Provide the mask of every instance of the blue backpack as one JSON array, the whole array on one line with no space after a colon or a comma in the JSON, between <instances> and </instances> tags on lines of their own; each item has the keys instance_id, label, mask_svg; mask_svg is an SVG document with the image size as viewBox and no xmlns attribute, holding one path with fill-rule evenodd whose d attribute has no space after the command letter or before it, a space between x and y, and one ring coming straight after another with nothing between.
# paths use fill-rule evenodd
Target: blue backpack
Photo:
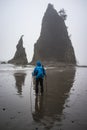
<instances>
[{"instance_id":1,"label":"blue backpack","mask_svg":"<svg viewBox=\"0 0 87 130\"><path fill-rule=\"evenodd\" d=\"M43 70L42 66L37 66L36 69L36 78L43 78L44 77Z\"/></svg>"}]
</instances>

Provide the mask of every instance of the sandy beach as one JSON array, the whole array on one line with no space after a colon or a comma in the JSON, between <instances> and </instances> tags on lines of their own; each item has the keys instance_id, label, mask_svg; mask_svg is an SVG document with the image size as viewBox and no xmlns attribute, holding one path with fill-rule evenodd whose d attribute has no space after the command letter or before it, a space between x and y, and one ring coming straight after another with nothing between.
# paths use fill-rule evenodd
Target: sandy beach
<instances>
[{"instance_id":1,"label":"sandy beach","mask_svg":"<svg viewBox=\"0 0 87 130\"><path fill-rule=\"evenodd\" d=\"M40 94L37 97L35 94L35 89L33 80L32 76L32 72L34 68L34 66L30 66L30 65L23 67L25 66L19 66L4 64L0 65L0 130L79 130L87 130L87 100L86 102L87 96L87 79L86 81L87 73L87 68L81 67L82 68L76 67L47 67L46 70L47 74L47 78L45 79L44 80L44 93L42 97Z\"/></svg>"}]
</instances>

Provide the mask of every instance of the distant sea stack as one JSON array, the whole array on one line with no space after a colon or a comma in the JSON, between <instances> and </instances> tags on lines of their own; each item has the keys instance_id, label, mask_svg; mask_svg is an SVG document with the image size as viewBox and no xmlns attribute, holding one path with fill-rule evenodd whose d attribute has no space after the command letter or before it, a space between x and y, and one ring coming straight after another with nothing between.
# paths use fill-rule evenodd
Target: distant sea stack
<instances>
[{"instance_id":1,"label":"distant sea stack","mask_svg":"<svg viewBox=\"0 0 87 130\"><path fill-rule=\"evenodd\" d=\"M17 46L16 47L17 50L16 51L14 57L10 60L7 62L10 63L18 65L24 65L28 63L28 61L26 55L25 48L23 46L23 34L18 42Z\"/></svg>"},{"instance_id":2,"label":"distant sea stack","mask_svg":"<svg viewBox=\"0 0 87 130\"><path fill-rule=\"evenodd\" d=\"M71 64L76 64L76 60L74 51L70 38L69 39L67 28L63 19L62 18L57 12L54 8L53 5L49 4L48 5L47 9L42 20L42 26L40 36L36 43L35 42L34 49L34 53L33 58L31 62L33 64L35 64L37 60L40 60L45 63L46 62L48 63L53 62L55 64L54 62L61 63L59 62Z\"/></svg>"}]
</instances>

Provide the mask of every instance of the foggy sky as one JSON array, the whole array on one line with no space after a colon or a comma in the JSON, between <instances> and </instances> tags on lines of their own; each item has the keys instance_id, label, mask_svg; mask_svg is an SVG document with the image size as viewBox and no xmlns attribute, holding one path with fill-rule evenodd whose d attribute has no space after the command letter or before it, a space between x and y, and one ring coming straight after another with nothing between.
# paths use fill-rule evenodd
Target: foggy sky
<instances>
[{"instance_id":1,"label":"foggy sky","mask_svg":"<svg viewBox=\"0 0 87 130\"><path fill-rule=\"evenodd\" d=\"M68 27L68 31L71 36L72 45L73 45L78 64L83 65L87 65L87 60L86 56L87 52L87 43L86 45L87 38L86 33L87 35L87 14L86 16L87 8L87 0L0 0L0 62L1 60L5 60L6 61L11 59L14 55L16 50L16 46L21 35L24 35L23 42L24 40L24 46L26 50L28 61L30 62L32 58L33 54L33 49L34 45L38 39L40 35L42 19L46 10L48 3L50 3L54 5L54 7L57 11L57 12L62 8L64 8L68 16L66 22L65 22Z\"/></svg>"}]
</instances>

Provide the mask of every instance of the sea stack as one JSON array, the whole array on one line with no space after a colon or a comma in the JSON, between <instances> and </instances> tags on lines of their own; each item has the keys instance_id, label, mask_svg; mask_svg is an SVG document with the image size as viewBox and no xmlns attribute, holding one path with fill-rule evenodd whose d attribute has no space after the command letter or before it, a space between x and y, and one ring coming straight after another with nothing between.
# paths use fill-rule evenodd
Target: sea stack
<instances>
[{"instance_id":1,"label":"sea stack","mask_svg":"<svg viewBox=\"0 0 87 130\"><path fill-rule=\"evenodd\" d=\"M26 54L25 49L23 46L23 35L22 35L18 42L17 46L16 47L16 51L14 57L10 60L7 62L10 63L18 65L23 65L28 64L28 62Z\"/></svg>"},{"instance_id":2,"label":"sea stack","mask_svg":"<svg viewBox=\"0 0 87 130\"><path fill-rule=\"evenodd\" d=\"M46 61L49 65L50 62L53 62L55 64L56 62L59 63L76 64L76 60L74 51L69 35L68 37L68 33L67 28L63 19L62 18L57 12L54 8L53 5L50 4L49 3L43 18L42 20L42 24L40 36L34 46L34 53L33 58L31 62L33 64L35 64L37 60L41 60L44 64Z\"/></svg>"}]
</instances>

